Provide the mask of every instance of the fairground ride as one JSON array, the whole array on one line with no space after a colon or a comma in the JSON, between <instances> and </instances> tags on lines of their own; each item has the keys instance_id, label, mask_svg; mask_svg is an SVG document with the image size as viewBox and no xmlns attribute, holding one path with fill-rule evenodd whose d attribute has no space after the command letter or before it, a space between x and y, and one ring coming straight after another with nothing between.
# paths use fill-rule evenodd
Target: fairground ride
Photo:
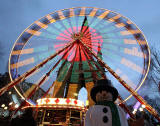
<instances>
[{"instance_id":1,"label":"fairground ride","mask_svg":"<svg viewBox=\"0 0 160 126\"><path fill-rule=\"evenodd\" d=\"M75 8L72 8L60 10L49 14L36 21L23 31L16 41L12 49L9 60L9 71L12 82L0 90L0 95L14 86L20 96L32 105L37 105L36 100L44 98L54 98L77 99L79 91L84 86L88 92L89 107L94 104L90 97L90 90L98 79L108 78L113 82L113 86L117 88L119 92L119 105L124 104L129 98L133 96L156 118L160 121L160 117L157 113L137 92L140 88L145 80L146 77L149 70L150 62L150 51L146 40L143 34L137 26L127 18L118 13L109 10L90 7L79 7Z\"/></svg>"}]
</instances>

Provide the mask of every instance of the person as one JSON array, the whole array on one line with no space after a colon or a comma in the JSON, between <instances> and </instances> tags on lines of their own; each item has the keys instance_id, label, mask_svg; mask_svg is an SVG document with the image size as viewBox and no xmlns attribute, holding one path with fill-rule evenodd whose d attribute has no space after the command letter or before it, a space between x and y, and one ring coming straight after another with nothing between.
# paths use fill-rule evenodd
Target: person
<instances>
[{"instance_id":1,"label":"person","mask_svg":"<svg viewBox=\"0 0 160 126\"><path fill-rule=\"evenodd\" d=\"M119 106L114 103L116 100L118 96L118 92L116 88L113 87L110 80L106 79L101 79L103 80L98 80L94 87L91 90L90 94L92 99L95 103L96 104L91 107L90 107L86 113L85 121L84 125L87 126L128 126L128 125L125 112Z\"/></svg>"}]
</instances>

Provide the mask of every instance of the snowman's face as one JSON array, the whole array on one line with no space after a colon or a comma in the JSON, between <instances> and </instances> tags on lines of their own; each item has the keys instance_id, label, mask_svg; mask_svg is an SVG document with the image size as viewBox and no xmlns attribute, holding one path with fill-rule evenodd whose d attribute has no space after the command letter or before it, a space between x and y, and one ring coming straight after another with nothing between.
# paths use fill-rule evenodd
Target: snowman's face
<instances>
[{"instance_id":1,"label":"snowman's face","mask_svg":"<svg viewBox=\"0 0 160 126\"><path fill-rule=\"evenodd\" d=\"M113 101L113 97L111 93L106 91L105 91L101 90L103 91L97 93L96 96L96 102L103 101Z\"/></svg>"}]
</instances>

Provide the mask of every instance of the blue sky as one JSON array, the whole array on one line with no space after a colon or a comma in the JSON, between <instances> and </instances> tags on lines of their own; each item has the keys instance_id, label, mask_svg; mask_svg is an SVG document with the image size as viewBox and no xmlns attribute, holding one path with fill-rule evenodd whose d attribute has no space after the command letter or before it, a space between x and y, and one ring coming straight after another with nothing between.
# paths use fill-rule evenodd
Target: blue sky
<instances>
[{"instance_id":1,"label":"blue sky","mask_svg":"<svg viewBox=\"0 0 160 126\"><path fill-rule=\"evenodd\" d=\"M127 0L1 0L0 5L0 60L0 73L3 73L8 70L7 64L8 62L10 52L15 41L24 29L26 28L35 21L49 13L53 12L54 11L66 8L76 7L83 6L102 8L103 8L115 11L119 13L133 21L143 32L147 39L150 46L152 45L154 47L158 49L160 46L158 46L160 39L159 41L160 11L160 1L158 0L133 0L135 1Z\"/></svg>"}]
</instances>

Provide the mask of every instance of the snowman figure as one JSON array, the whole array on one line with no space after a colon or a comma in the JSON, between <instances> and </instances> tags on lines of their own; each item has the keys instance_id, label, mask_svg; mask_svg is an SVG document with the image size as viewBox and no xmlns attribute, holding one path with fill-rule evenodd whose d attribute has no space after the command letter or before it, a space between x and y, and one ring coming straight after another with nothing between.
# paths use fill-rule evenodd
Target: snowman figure
<instances>
[{"instance_id":1,"label":"snowman figure","mask_svg":"<svg viewBox=\"0 0 160 126\"><path fill-rule=\"evenodd\" d=\"M94 87L91 90L90 94L92 99L96 104L88 109L87 114L86 112L85 122L85 126L128 126L128 125L125 112L119 106L114 103L118 96L118 92L116 88L113 87L110 80L106 79L101 79L103 80L98 80Z\"/></svg>"}]
</instances>

